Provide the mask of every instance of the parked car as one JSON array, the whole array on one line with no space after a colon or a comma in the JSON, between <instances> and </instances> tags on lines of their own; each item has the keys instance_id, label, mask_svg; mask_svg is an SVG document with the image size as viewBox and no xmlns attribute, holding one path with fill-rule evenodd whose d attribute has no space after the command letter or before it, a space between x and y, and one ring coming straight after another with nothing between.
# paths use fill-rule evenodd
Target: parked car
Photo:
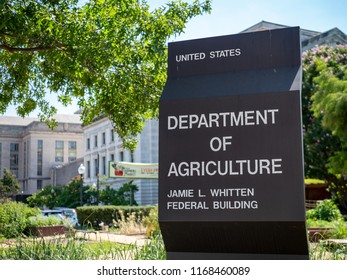
<instances>
[{"instance_id":1,"label":"parked car","mask_svg":"<svg viewBox=\"0 0 347 280\"><path fill-rule=\"evenodd\" d=\"M63 215L61 210L57 210L55 209L53 210L41 210L42 215L47 216L55 216L62 219L65 216Z\"/></svg>"},{"instance_id":2,"label":"parked car","mask_svg":"<svg viewBox=\"0 0 347 280\"><path fill-rule=\"evenodd\" d=\"M75 227L75 225L79 225L78 221L77 216L76 210L72 208L56 207L51 211L60 211L60 213L73 223Z\"/></svg>"}]
</instances>

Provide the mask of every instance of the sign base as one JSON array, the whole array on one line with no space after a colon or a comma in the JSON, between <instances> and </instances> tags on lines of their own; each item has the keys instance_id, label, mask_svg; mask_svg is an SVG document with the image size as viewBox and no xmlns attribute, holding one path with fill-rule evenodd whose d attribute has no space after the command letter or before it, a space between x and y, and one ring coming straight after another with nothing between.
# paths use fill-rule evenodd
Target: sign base
<instances>
[{"instance_id":1,"label":"sign base","mask_svg":"<svg viewBox=\"0 0 347 280\"><path fill-rule=\"evenodd\" d=\"M167 252L167 259L170 260L308 260L308 255L291 255L269 254L238 254L216 253L194 253L172 252Z\"/></svg>"},{"instance_id":2,"label":"sign base","mask_svg":"<svg viewBox=\"0 0 347 280\"><path fill-rule=\"evenodd\" d=\"M306 234L306 227L304 222L254 222L161 222L160 225L167 253L167 259L228 259L267 260L271 259L296 260L303 260L309 258Z\"/></svg>"}]
</instances>

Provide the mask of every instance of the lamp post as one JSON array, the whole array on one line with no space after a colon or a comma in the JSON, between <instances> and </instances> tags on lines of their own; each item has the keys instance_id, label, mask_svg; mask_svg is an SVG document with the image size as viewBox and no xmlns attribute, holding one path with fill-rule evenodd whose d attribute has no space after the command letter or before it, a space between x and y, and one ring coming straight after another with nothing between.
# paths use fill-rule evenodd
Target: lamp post
<instances>
[{"instance_id":1,"label":"lamp post","mask_svg":"<svg viewBox=\"0 0 347 280\"><path fill-rule=\"evenodd\" d=\"M83 176L85 172L85 167L82 162L78 168L78 172L80 176L80 206L84 205L83 204Z\"/></svg>"}]
</instances>

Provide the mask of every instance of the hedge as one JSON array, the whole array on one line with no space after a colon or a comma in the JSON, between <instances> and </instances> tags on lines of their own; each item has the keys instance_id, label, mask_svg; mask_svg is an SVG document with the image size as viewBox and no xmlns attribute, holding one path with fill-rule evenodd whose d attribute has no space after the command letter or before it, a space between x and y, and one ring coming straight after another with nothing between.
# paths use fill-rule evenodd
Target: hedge
<instances>
[{"instance_id":1,"label":"hedge","mask_svg":"<svg viewBox=\"0 0 347 280\"><path fill-rule=\"evenodd\" d=\"M107 206L87 206L77 207L76 211L77 211L78 222L83 226L89 226L98 227L102 223L105 225L113 225L114 221L118 222L121 217L120 211L122 211L126 219L131 213L135 213L138 216L148 216L151 210L155 208L155 206L119 206L109 205Z\"/></svg>"}]
</instances>

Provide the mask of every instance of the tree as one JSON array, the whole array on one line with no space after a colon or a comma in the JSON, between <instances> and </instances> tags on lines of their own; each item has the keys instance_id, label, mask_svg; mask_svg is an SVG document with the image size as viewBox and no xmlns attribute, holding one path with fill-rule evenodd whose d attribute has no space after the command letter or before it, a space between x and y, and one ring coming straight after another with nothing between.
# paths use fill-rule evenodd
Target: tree
<instances>
[{"instance_id":1,"label":"tree","mask_svg":"<svg viewBox=\"0 0 347 280\"><path fill-rule=\"evenodd\" d=\"M138 205L135 199L135 191L136 193L139 189L137 185L133 184L133 180L132 180L128 182L124 184L123 184L121 188L119 188L118 192L118 196L121 198L122 204L118 204L121 205L128 205L132 206L134 205Z\"/></svg>"},{"instance_id":2,"label":"tree","mask_svg":"<svg viewBox=\"0 0 347 280\"><path fill-rule=\"evenodd\" d=\"M347 182L346 178L347 156L346 152L347 142L347 117L346 113L347 107L347 87L346 83L347 71L347 46L328 47L324 46L305 52L303 56L303 116L305 159L305 172L307 177L313 177L323 179L327 181L329 186L329 190L337 197L341 205L347 207Z\"/></svg>"},{"instance_id":3,"label":"tree","mask_svg":"<svg viewBox=\"0 0 347 280\"><path fill-rule=\"evenodd\" d=\"M106 205L137 205L137 203L134 195L137 190L138 192L138 188L134 183L133 185L133 180L129 182L124 184L118 189L111 188L110 186L106 186L105 189L101 190L100 193L100 201Z\"/></svg>"},{"instance_id":4,"label":"tree","mask_svg":"<svg viewBox=\"0 0 347 280\"><path fill-rule=\"evenodd\" d=\"M2 179L0 181L0 198L10 198L19 192L20 188L19 183L15 175L7 169L5 167L4 172Z\"/></svg>"},{"instance_id":5,"label":"tree","mask_svg":"<svg viewBox=\"0 0 347 280\"><path fill-rule=\"evenodd\" d=\"M77 99L82 112L82 119L85 124L90 123L96 117L102 115L110 118L114 125L116 131L123 139L126 147L133 149L135 145L134 138L141 131L144 120L158 115L158 102L166 79L167 41L169 37L179 34L183 31L187 22L193 17L211 10L211 0L195 1L191 4L181 1L172 1L162 7L152 10L144 0L91 0L82 6L75 0L43 0L39 1L3 0L0 4L1 8L0 19L0 82L1 86L0 113L4 113L10 103L17 105L17 115L24 117L38 107L41 112L38 116L52 128L56 123L53 117L56 111L45 98L47 92L57 95L60 102L65 105L70 104L73 98Z\"/></svg>"},{"instance_id":6,"label":"tree","mask_svg":"<svg viewBox=\"0 0 347 280\"><path fill-rule=\"evenodd\" d=\"M38 207L42 208L46 207L50 209L52 209L57 206L59 206L57 200L58 198L61 194L61 188L57 187L58 188L54 188L50 185L48 185L43 188L43 189L29 197L27 199L29 206L34 207Z\"/></svg>"},{"instance_id":7,"label":"tree","mask_svg":"<svg viewBox=\"0 0 347 280\"><path fill-rule=\"evenodd\" d=\"M65 186L59 186L55 187L48 185L38 192L27 198L29 205L33 207L39 207L41 208L46 207L52 209L55 207L60 207L75 208L80 206L80 180L75 180ZM92 197L96 197L96 191L91 190L89 186L83 186L82 190L83 192L83 204L91 204Z\"/></svg>"}]
</instances>

